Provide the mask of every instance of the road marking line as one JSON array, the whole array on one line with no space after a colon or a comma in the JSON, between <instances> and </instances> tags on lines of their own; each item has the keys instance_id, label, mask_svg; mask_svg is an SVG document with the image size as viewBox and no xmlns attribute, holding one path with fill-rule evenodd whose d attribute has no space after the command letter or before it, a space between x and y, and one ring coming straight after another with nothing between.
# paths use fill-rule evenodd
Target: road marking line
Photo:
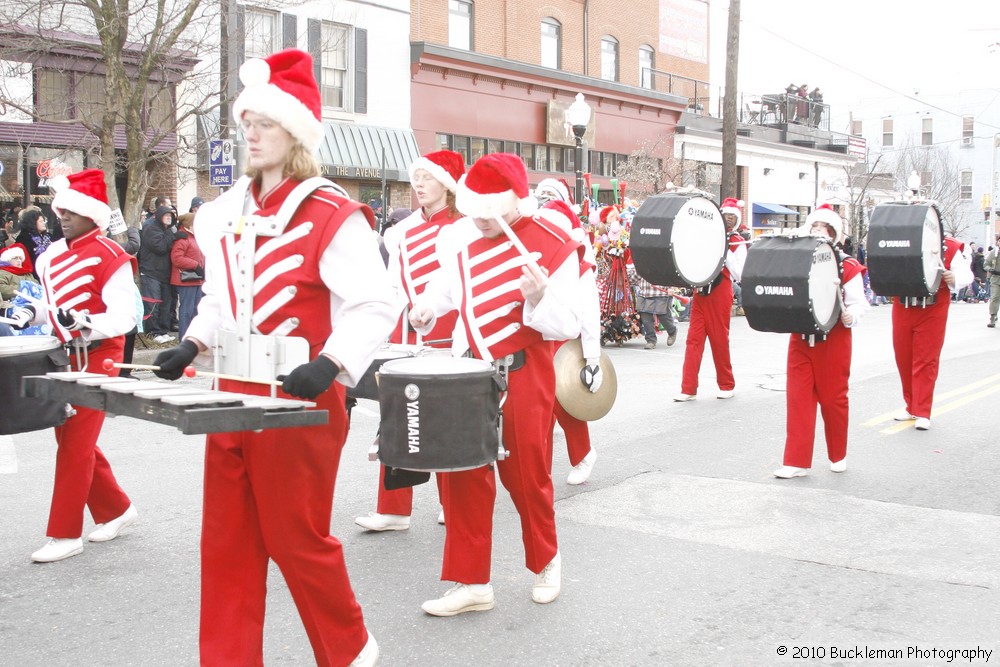
<instances>
[{"instance_id":1,"label":"road marking line","mask_svg":"<svg viewBox=\"0 0 1000 667\"><path fill-rule=\"evenodd\" d=\"M969 384L954 390L935 396L933 400L936 403L967 392L982 386L1000 381L1000 373ZM867 427L874 426L890 420L897 411L896 411L873 417L862 424Z\"/></svg>"},{"instance_id":2,"label":"road marking line","mask_svg":"<svg viewBox=\"0 0 1000 667\"><path fill-rule=\"evenodd\" d=\"M944 405L935 405L933 408L933 415L935 418L981 398L1000 392L1000 385L978 392ZM887 434L894 434L913 427L916 420L907 420L881 430L880 433Z\"/></svg>"}]
</instances>

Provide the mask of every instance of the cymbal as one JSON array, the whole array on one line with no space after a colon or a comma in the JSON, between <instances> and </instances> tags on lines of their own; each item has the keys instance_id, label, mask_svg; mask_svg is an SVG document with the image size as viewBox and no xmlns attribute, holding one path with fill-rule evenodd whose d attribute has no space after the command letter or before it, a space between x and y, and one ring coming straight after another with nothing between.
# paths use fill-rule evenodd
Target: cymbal
<instances>
[{"instance_id":1,"label":"cymbal","mask_svg":"<svg viewBox=\"0 0 1000 667\"><path fill-rule=\"evenodd\" d=\"M554 355L553 361L556 379L556 399L571 416L584 421L595 421L606 415L613 405L617 394L617 378L614 366L606 353L602 350L599 363L603 377L602 385L597 392L593 393L583 384L580 373L586 364L580 339L576 339L563 344Z\"/></svg>"}]
</instances>

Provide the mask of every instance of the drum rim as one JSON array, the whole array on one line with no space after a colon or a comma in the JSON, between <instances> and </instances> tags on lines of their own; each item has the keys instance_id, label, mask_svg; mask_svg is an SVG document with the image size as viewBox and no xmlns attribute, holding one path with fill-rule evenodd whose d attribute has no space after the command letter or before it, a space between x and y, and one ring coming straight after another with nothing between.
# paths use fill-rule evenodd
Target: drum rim
<instances>
[{"instance_id":1,"label":"drum rim","mask_svg":"<svg viewBox=\"0 0 1000 667\"><path fill-rule=\"evenodd\" d=\"M59 339L54 336L42 335L28 335L26 336L8 336L0 337L0 358L22 356L25 354L40 352L46 352L57 349L61 346ZM25 342L29 340L33 343L26 346L19 347L12 343L19 342Z\"/></svg>"},{"instance_id":2,"label":"drum rim","mask_svg":"<svg viewBox=\"0 0 1000 667\"><path fill-rule=\"evenodd\" d=\"M418 372L401 372L392 368L385 370L385 366L390 365L395 362L420 363L431 360L440 361L442 357L405 357L397 359L392 359L383 363L378 369L379 375L397 377L446 378L477 377L481 375L492 376L496 374L496 370L491 363L484 360L460 357L450 357L450 359L455 360L462 364L466 362L475 362L478 367L467 371L456 371L452 369L447 372L438 373Z\"/></svg>"}]
</instances>

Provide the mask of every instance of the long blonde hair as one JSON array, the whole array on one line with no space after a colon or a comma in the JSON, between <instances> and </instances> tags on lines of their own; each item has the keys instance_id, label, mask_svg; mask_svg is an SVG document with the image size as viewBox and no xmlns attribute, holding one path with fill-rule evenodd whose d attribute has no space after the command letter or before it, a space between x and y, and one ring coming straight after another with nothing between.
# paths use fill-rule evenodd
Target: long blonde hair
<instances>
[{"instance_id":1,"label":"long blonde hair","mask_svg":"<svg viewBox=\"0 0 1000 667\"><path fill-rule=\"evenodd\" d=\"M284 168L284 176L298 180L304 180L311 177L321 175L321 168L315 154L310 152L300 143L296 142L292 147L286 160ZM245 173L255 181L259 181L261 174L260 170L249 166Z\"/></svg>"}]
</instances>

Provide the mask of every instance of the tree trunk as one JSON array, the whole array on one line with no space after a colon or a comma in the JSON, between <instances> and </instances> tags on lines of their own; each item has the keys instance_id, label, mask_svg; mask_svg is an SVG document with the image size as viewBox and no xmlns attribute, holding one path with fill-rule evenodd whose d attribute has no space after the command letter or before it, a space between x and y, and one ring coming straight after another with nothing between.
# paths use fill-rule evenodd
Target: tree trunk
<instances>
[{"instance_id":1,"label":"tree trunk","mask_svg":"<svg viewBox=\"0 0 1000 667\"><path fill-rule=\"evenodd\" d=\"M737 172L736 159L737 151L738 89L739 22L740 18L740 0L730 0L727 39L725 87L723 110L723 133L722 170L721 198L732 197L739 198L741 194L737 190Z\"/></svg>"}]
</instances>

